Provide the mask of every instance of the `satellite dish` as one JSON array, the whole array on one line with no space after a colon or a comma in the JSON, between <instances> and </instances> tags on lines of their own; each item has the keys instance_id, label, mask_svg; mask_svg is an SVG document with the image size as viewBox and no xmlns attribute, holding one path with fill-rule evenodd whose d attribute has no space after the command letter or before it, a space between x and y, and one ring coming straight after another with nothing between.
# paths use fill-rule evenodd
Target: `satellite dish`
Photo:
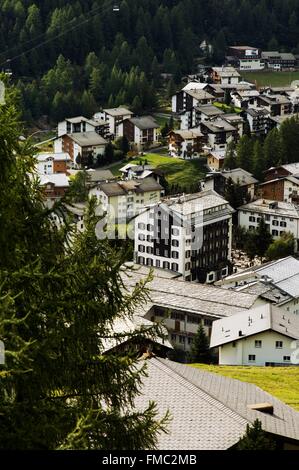
<instances>
[{"instance_id":1,"label":"satellite dish","mask_svg":"<svg viewBox=\"0 0 299 470\"><path fill-rule=\"evenodd\" d=\"M291 83L291 87L295 88L299 88L299 80L296 80Z\"/></svg>"}]
</instances>

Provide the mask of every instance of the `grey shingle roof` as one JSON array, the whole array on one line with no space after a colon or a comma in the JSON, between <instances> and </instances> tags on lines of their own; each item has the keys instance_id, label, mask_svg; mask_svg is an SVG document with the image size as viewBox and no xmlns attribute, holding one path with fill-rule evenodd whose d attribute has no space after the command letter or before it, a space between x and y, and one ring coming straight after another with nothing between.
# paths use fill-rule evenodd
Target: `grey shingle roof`
<instances>
[{"instance_id":1,"label":"grey shingle roof","mask_svg":"<svg viewBox=\"0 0 299 470\"><path fill-rule=\"evenodd\" d=\"M89 131L91 132L87 132L70 134L68 136L74 141L82 147L87 146L106 145L107 141L101 136L95 132L93 131Z\"/></svg>"},{"instance_id":2,"label":"grey shingle roof","mask_svg":"<svg viewBox=\"0 0 299 470\"><path fill-rule=\"evenodd\" d=\"M130 119L131 124L132 123L138 128L142 130L159 128L159 125L152 116L144 116L140 117L135 117Z\"/></svg>"},{"instance_id":3,"label":"grey shingle roof","mask_svg":"<svg viewBox=\"0 0 299 470\"><path fill-rule=\"evenodd\" d=\"M231 178L235 184L239 183L241 187L242 186L245 186L255 184L259 181L255 179L252 174L246 171L241 168L235 168L237 169L222 172L223 177L227 179Z\"/></svg>"},{"instance_id":4,"label":"grey shingle roof","mask_svg":"<svg viewBox=\"0 0 299 470\"><path fill-rule=\"evenodd\" d=\"M262 423L262 428L268 432L292 439L299 440L299 413L254 385L246 383L166 360L153 358L147 362L148 370L148 377L143 380L142 395L136 399L136 405L138 409L144 409L150 399L157 403L160 416L169 410L173 419L168 428L170 434L160 434L158 448L164 450L225 450L235 445L246 431L246 425L253 422L257 417ZM248 405L269 401L274 407L274 415L268 415L248 408Z\"/></svg>"},{"instance_id":5,"label":"grey shingle roof","mask_svg":"<svg viewBox=\"0 0 299 470\"><path fill-rule=\"evenodd\" d=\"M242 309L251 308L259 296L237 292L216 287L198 284L182 281L175 279L165 279L156 276L147 286L151 303L157 306L176 309L182 311L219 318L231 315L238 312ZM123 276L125 286L130 289L134 288L136 284L146 277L143 269L141 272L137 271L130 272L130 275Z\"/></svg>"}]
</instances>

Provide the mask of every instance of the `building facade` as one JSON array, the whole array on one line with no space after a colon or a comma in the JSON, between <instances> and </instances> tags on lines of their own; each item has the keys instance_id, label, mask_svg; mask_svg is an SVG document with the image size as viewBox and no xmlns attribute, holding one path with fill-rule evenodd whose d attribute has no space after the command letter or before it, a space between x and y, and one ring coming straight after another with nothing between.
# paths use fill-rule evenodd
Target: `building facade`
<instances>
[{"instance_id":1,"label":"building facade","mask_svg":"<svg viewBox=\"0 0 299 470\"><path fill-rule=\"evenodd\" d=\"M232 232L232 216L233 210L229 205L227 201L212 191L208 191L200 193L168 199L159 204L152 206L135 218L135 261L139 264L160 268L178 273L187 281L195 281L203 283L211 283L227 275L230 271Z\"/></svg>"}]
</instances>

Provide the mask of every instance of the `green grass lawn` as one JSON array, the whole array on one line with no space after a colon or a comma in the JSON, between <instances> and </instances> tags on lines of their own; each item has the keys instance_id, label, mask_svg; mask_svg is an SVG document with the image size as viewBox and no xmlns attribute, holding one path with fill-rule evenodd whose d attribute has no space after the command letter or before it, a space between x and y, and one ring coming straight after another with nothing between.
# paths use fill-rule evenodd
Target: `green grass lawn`
<instances>
[{"instance_id":1,"label":"green grass lawn","mask_svg":"<svg viewBox=\"0 0 299 470\"><path fill-rule=\"evenodd\" d=\"M196 364L192 364L192 367L196 367L211 372L242 381L251 383L256 385L265 391L271 394L290 406L299 411L299 367L258 367L224 366Z\"/></svg>"},{"instance_id":2,"label":"green grass lawn","mask_svg":"<svg viewBox=\"0 0 299 470\"><path fill-rule=\"evenodd\" d=\"M299 80L299 71L293 72L277 72L269 71L271 72L263 71L258 72L241 72L242 78L247 81L255 83L256 82L258 86L268 86L270 85L275 87L292 85L290 84L295 80Z\"/></svg>"},{"instance_id":3,"label":"green grass lawn","mask_svg":"<svg viewBox=\"0 0 299 470\"><path fill-rule=\"evenodd\" d=\"M205 163L205 159L188 160L184 160L163 155L149 153L142 157L137 156L134 160L130 160L130 163L137 164L141 161L144 163L146 159L148 164L160 169L163 171L169 184L178 184L183 187L193 184L200 180L207 171L204 165ZM124 162L120 162L111 167L110 168L114 176L120 176L119 169L126 164Z\"/></svg>"},{"instance_id":4,"label":"green grass lawn","mask_svg":"<svg viewBox=\"0 0 299 470\"><path fill-rule=\"evenodd\" d=\"M224 111L225 112L230 113L234 112L235 113L241 113L242 111L242 109L237 107L229 106L223 103L218 102L214 102L213 105L218 108Z\"/></svg>"}]
</instances>

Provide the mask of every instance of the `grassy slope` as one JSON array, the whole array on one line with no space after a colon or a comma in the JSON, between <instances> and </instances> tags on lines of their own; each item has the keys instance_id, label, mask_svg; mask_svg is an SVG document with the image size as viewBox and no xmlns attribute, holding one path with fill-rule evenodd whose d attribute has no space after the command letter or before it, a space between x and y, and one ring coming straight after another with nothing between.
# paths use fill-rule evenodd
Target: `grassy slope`
<instances>
[{"instance_id":1,"label":"grassy slope","mask_svg":"<svg viewBox=\"0 0 299 470\"><path fill-rule=\"evenodd\" d=\"M256 81L258 86L266 86L270 85L275 86L286 86L290 85L295 80L299 80L299 72L268 72L263 71L259 72L241 72L242 78L247 81L254 82Z\"/></svg>"},{"instance_id":2,"label":"grassy slope","mask_svg":"<svg viewBox=\"0 0 299 470\"><path fill-rule=\"evenodd\" d=\"M201 179L201 178L207 170L205 169L203 160L195 160L189 161L170 157L156 154L150 154L150 153L143 157L139 157L129 162L139 164L140 160L144 161L147 160L148 164L158 167L164 171L168 181L171 184L178 183L183 186ZM115 176L119 176L119 169L126 163L122 162L110 167L110 169Z\"/></svg>"},{"instance_id":3,"label":"grassy slope","mask_svg":"<svg viewBox=\"0 0 299 470\"><path fill-rule=\"evenodd\" d=\"M290 406L299 411L299 367L252 367L230 366L214 366L199 364L192 364L192 367L202 368L207 371L220 374L228 377L255 384L267 392L273 395Z\"/></svg>"}]
</instances>

